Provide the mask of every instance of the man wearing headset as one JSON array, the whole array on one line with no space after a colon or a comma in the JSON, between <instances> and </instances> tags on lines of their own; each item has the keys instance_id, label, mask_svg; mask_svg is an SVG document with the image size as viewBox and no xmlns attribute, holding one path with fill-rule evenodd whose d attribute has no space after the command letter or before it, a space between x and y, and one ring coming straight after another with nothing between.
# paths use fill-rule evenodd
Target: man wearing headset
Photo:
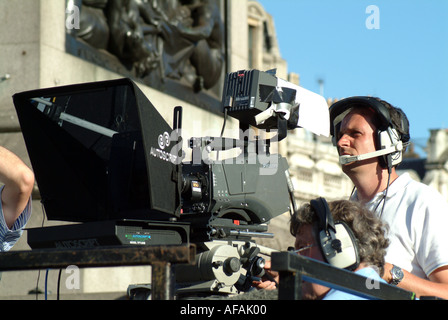
<instances>
[{"instance_id":1,"label":"man wearing headset","mask_svg":"<svg viewBox=\"0 0 448 320\"><path fill-rule=\"evenodd\" d=\"M403 151L409 141L409 123L402 110L394 107L388 103L377 98L367 97L352 97L337 102L330 107L331 131L333 141L338 150L343 171L354 183L355 188L351 198L363 203L389 225L388 237L391 242L387 252L384 278L387 282L413 292L420 296L435 296L448 299L448 243L446 239L446 229L448 225L448 205L438 192L423 184L412 180L408 174L398 175L395 168L401 161Z\"/></svg>"}]
</instances>

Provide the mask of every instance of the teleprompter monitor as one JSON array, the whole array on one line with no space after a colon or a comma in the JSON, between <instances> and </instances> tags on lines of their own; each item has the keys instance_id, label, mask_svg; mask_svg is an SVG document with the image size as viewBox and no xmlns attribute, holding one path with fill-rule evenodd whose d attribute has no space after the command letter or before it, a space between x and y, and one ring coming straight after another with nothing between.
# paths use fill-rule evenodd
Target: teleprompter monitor
<instances>
[{"instance_id":1,"label":"teleprompter monitor","mask_svg":"<svg viewBox=\"0 0 448 320\"><path fill-rule=\"evenodd\" d=\"M134 82L129 79L115 80L42 89L15 94L13 98L21 128L48 220L82 222L121 219L163 220L180 214L180 199L177 182L180 164L173 160L177 155L170 153L168 146L175 144L170 139L172 129Z\"/></svg>"}]
</instances>

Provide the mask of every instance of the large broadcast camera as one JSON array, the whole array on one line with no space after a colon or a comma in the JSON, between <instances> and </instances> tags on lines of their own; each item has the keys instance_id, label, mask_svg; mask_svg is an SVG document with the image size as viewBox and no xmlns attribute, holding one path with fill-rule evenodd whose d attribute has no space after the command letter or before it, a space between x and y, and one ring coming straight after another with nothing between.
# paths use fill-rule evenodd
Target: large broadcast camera
<instances>
[{"instance_id":1,"label":"large broadcast camera","mask_svg":"<svg viewBox=\"0 0 448 320\"><path fill-rule=\"evenodd\" d=\"M228 115L239 120L240 137L236 139L222 137L190 138L191 161L185 161L182 134L182 107L174 108L173 124L171 128L134 82L128 79L123 79L36 90L16 94L13 98L28 152L35 174L46 216L50 220L76 222L53 227L33 228L28 230L28 242L31 248L87 248L97 246L130 245L176 245L194 242L197 246L196 264L177 266L178 295L201 294L230 294L248 290L253 277L262 276L264 259L259 254L270 254L271 249L257 245L253 238L274 236L268 232L268 221L296 208L286 159L277 154L271 154L272 143L284 139L291 128L304 127L317 134L328 135L329 125L328 106L322 97L276 77L274 72L251 70L227 74L221 102L226 121ZM239 156L221 160L211 160L209 154L233 149L240 152ZM253 135L253 127L268 131L267 138Z\"/></svg>"}]
</instances>

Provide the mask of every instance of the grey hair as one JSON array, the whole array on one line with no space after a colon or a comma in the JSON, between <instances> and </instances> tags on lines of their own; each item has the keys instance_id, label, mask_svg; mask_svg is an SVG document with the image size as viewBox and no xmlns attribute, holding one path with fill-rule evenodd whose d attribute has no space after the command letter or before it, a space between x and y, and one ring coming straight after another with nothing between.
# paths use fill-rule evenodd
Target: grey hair
<instances>
[{"instance_id":1,"label":"grey hair","mask_svg":"<svg viewBox=\"0 0 448 320\"><path fill-rule=\"evenodd\" d=\"M360 203L346 200L340 200L327 203L333 216L334 221L344 221L352 231L356 239L359 253L360 261L368 265L376 267L381 277L384 272L385 256L387 247L389 246L389 241L386 236L388 226L383 222L370 211ZM290 226L290 233L295 237L301 226L305 224L315 225L318 218L310 204L306 203L291 217Z\"/></svg>"}]
</instances>

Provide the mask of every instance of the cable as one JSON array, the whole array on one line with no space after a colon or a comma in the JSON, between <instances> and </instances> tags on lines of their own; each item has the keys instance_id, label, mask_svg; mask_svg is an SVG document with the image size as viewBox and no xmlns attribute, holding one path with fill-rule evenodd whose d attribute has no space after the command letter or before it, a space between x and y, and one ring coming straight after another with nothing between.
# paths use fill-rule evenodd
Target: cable
<instances>
[{"instance_id":1,"label":"cable","mask_svg":"<svg viewBox=\"0 0 448 320\"><path fill-rule=\"evenodd\" d=\"M224 120L223 125L221 131L220 137L222 138L223 136L226 124L228 115L228 108L224 108Z\"/></svg>"},{"instance_id":2,"label":"cable","mask_svg":"<svg viewBox=\"0 0 448 320\"><path fill-rule=\"evenodd\" d=\"M228 114L228 108L224 108L224 119L223 124L220 135L220 138L223 138L223 136L226 125ZM219 151L217 151L216 160L219 161Z\"/></svg>"},{"instance_id":3,"label":"cable","mask_svg":"<svg viewBox=\"0 0 448 320\"><path fill-rule=\"evenodd\" d=\"M48 276L50 269L46 269L45 284L45 290L44 294L45 296L45 300L48 300Z\"/></svg>"},{"instance_id":4,"label":"cable","mask_svg":"<svg viewBox=\"0 0 448 320\"><path fill-rule=\"evenodd\" d=\"M356 188L356 186L354 186L350 195L349 200L351 200L355 192Z\"/></svg>"},{"instance_id":5,"label":"cable","mask_svg":"<svg viewBox=\"0 0 448 320\"><path fill-rule=\"evenodd\" d=\"M387 186L384 194L382 198L378 203L375 208L373 212L377 212L376 211L381 203L382 201L383 203L383 205L381 211L379 215L379 218L381 218L383 214L385 206L387 200L387 196L390 183L391 176L392 170L392 158L390 153L388 156L387 154L387 161L388 177Z\"/></svg>"},{"instance_id":6,"label":"cable","mask_svg":"<svg viewBox=\"0 0 448 320\"><path fill-rule=\"evenodd\" d=\"M290 199L291 204L290 213L291 218L298 210L297 205L295 199L294 192L294 188L289 171L287 170L286 169L285 174L286 179L287 183L288 191Z\"/></svg>"},{"instance_id":7,"label":"cable","mask_svg":"<svg viewBox=\"0 0 448 320\"><path fill-rule=\"evenodd\" d=\"M392 170L392 158L390 153L387 157L388 175L387 187L383 198L384 202L383 201L383 206L381 212L379 216L381 218L383 214L385 206L387 200L387 196L390 183L391 176Z\"/></svg>"},{"instance_id":8,"label":"cable","mask_svg":"<svg viewBox=\"0 0 448 320\"><path fill-rule=\"evenodd\" d=\"M63 268L59 269L58 277L57 286L57 300L60 300L60 285L61 277L62 269Z\"/></svg>"}]
</instances>

